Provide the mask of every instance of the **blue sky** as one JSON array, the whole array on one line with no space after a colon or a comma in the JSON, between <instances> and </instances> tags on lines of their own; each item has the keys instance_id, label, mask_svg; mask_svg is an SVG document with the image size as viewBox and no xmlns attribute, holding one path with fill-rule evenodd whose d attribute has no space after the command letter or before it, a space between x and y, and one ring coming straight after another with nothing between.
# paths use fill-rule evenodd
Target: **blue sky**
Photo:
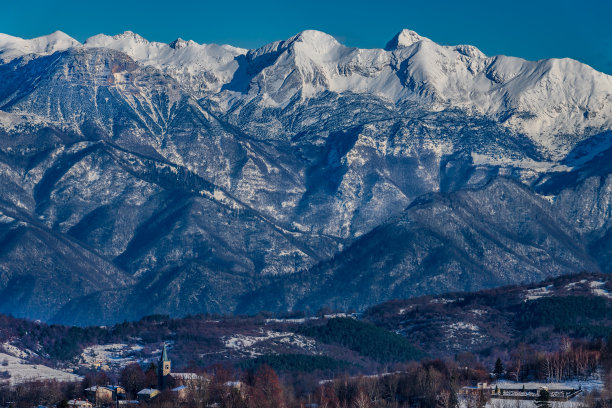
<instances>
[{"instance_id":1,"label":"blue sky","mask_svg":"<svg viewBox=\"0 0 612 408\"><path fill-rule=\"evenodd\" d=\"M274 1L220 0L216 1L158 0L141 1L93 0L5 0L0 10L0 32L29 38L60 30L81 41L97 33L116 34L130 29L150 40L169 42L179 37L199 42L227 43L247 48L253 48L275 40L287 38L304 29L315 29L327 32L346 45L368 48L383 47L392 36L403 28L409 28L441 44L473 44L489 55L506 54L534 60L551 57L571 57L586 63L601 71L612 75L612 1L596 0L571 1L563 0L449 1L445 0L397 1L371 0L334 1L311 0L306 2Z\"/></svg>"}]
</instances>

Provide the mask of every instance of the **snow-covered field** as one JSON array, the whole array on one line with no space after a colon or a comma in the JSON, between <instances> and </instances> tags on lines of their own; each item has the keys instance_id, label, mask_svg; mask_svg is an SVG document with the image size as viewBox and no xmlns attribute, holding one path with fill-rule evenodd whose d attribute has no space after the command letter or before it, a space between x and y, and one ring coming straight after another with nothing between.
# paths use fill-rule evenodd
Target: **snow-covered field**
<instances>
[{"instance_id":1,"label":"snow-covered field","mask_svg":"<svg viewBox=\"0 0 612 408\"><path fill-rule=\"evenodd\" d=\"M272 344L276 346L291 346L311 351L315 351L316 342L311 339L291 332L263 331L258 335L245 335L239 334L224 338L223 341L226 348L235 350L251 357L255 357L263 354L269 349Z\"/></svg>"},{"instance_id":2,"label":"snow-covered field","mask_svg":"<svg viewBox=\"0 0 612 408\"><path fill-rule=\"evenodd\" d=\"M605 289L601 288L601 286L605 285L605 282L599 281L593 281L589 283L592 291L595 295L610 298L612 298L612 294L611 294Z\"/></svg>"},{"instance_id":3,"label":"snow-covered field","mask_svg":"<svg viewBox=\"0 0 612 408\"><path fill-rule=\"evenodd\" d=\"M22 359L6 353L0 353L0 372L6 372L11 377L6 379L2 379L2 382L7 382L11 384L16 384L29 381L40 380L75 381L79 381L83 378L73 374L46 366L38 364L31 364Z\"/></svg>"},{"instance_id":4,"label":"snow-covered field","mask_svg":"<svg viewBox=\"0 0 612 408\"><path fill-rule=\"evenodd\" d=\"M460 298L458 299L453 299L439 298L435 298L430 300L430 303L439 303L443 304L454 303L454 302L464 300Z\"/></svg>"},{"instance_id":5,"label":"snow-covered field","mask_svg":"<svg viewBox=\"0 0 612 408\"><path fill-rule=\"evenodd\" d=\"M270 318L265 320L266 324L273 323L283 323L300 324L305 322L308 320L312 320L317 318L314 317L310 317L306 318Z\"/></svg>"},{"instance_id":6,"label":"snow-covered field","mask_svg":"<svg viewBox=\"0 0 612 408\"><path fill-rule=\"evenodd\" d=\"M544 297L548 296L552 294L551 291L552 285L547 285L549 286L538 288L537 288L526 290L525 297L525 301L538 299Z\"/></svg>"},{"instance_id":7,"label":"snow-covered field","mask_svg":"<svg viewBox=\"0 0 612 408\"><path fill-rule=\"evenodd\" d=\"M446 337L450 340L460 338L465 339L469 337L471 344L477 344L486 339L486 337L481 331L480 327L472 323L466 322L456 322L446 326Z\"/></svg>"},{"instance_id":8,"label":"snow-covered field","mask_svg":"<svg viewBox=\"0 0 612 408\"><path fill-rule=\"evenodd\" d=\"M3 350L7 353L15 357L25 359L38 355L35 352L27 349L21 349L13 345L8 342L5 342L0 345L2 349Z\"/></svg>"},{"instance_id":9,"label":"snow-covered field","mask_svg":"<svg viewBox=\"0 0 612 408\"><path fill-rule=\"evenodd\" d=\"M134 357L134 353L141 351L144 346L132 344L131 345L119 343L119 344L96 345L85 348L81 354L80 358L82 363L93 368L106 367L122 367L130 363L135 361Z\"/></svg>"},{"instance_id":10,"label":"snow-covered field","mask_svg":"<svg viewBox=\"0 0 612 408\"><path fill-rule=\"evenodd\" d=\"M535 408L536 406L533 401L511 400L492 399L486 404L486 408ZM561 402L555 401L551 403L551 408L578 408L583 406L582 402L577 399L575 400ZM463 404L462 408L466 406Z\"/></svg>"}]
</instances>

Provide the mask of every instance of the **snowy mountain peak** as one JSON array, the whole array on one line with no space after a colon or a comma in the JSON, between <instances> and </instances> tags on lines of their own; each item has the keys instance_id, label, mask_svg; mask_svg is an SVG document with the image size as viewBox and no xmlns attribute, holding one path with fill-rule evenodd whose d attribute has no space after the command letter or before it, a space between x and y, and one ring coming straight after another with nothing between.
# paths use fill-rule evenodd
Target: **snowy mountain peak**
<instances>
[{"instance_id":1,"label":"snowy mountain peak","mask_svg":"<svg viewBox=\"0 0 612 408\"><path fill-rule=\"evenodd\" d=\"M51 34L31 39L24 39L4 34L0 34L0 60L8 61L21 56L29 54L51 54L57 51L62 51L80 45L78 41L64 33L60 31L56 31Z\"/></svg>"},{"instance_id":2,"label":"snowy mountain peak","mask_svg":"<svg viewBox=\"0 0 612 408\"><path fill-rule=\"evenodd\" d=\"M318 58L317 56L325 55L340 47L345 47L332 36L323 32L315 30L305 30L286 40L282 41L277 41L249 51L249 59L254 60L265 55L270 56L290 50L290 52L295 51L299 54L309 58Z\"/></svg>"},{"instance_id":3,"label":"snowy mountain peak","mask_svg":"<svg viewBox=\"0 0 612 408\"><path fill-rule=\"evenodd\" d=\"M38 39L46 39L47 42L51 43L55 43L78 44L78 41L77 41L73 38L65 33L59 30L57 30L49 35L38 37Z\"/></svg>"},{"instance_id":4,"label":"snowy mountain peak","mask_svg":"<svg viewBox=\"0 0 612 408\"><path fill-rule=\"evenodd\" d=\"M198 44L191 40L187 41L186 41L181 38L178 38L170 43L169 44L170 48L177 49L185 48L186 47L196 45Z\"/></svg>"},{"instance_id":5,"label":"snowy mountain peak","mask_svg":"<svg viewBox=\"0 0 612 408\"><path fill-rule=\"evenodd\" d=\"M463 55L473 58L486 58L486 55L480 51L477 47L470 45L458 45L454 47L454 50Z\"/></svg>"},{"instance_id":6,"label":"snowy mountain peak","mask_svg":"<svg viewBox=\"0 0 612 408\"><path fill-rule=\"evenodd\" d=\"M112 38L116 40L131 40L137 42L135 43L143 44L147 44L150 42L138 34L128 30L123 33L113 36Z\"/></svg>"},{"instance_id":7,"label":"snowy mountain peak","mask_svg":"<svg viewBox=\"0 0 612 408\"><path fill-rule=\"evenodd\" d=\"M291 38L286 42L290 43L299 42L305 43L313 47L326 48L340 45L340 43L332 36L326 33L320 31L314 30L304 30L295 36Z\"/></svg>"},{"instance_id":8,"label":"snowy mountain peak","mask_svg":"<svg viewBox=\"0 0 612 408\"><path fill-rule=\"evenodd\" d=\"M259 48L248 51L247 58L252 65L251 70L256 71L260 70L266 67L272 69L271 63L277 66L277 69L283 70L287 68L286 63L293 64L296 57L303 63L307 65L314 61L321 62L321 60L331 60L338 56L335 50L342 48L347 48L342 45L331 35L315 30L305 30L286 40L282 41L277 41L265 45ZM287 58L293 62L284 61ZM277 59L284 54L284 58Z\"/></svg>"},{"instance_id":9,"label":"snowy mountain peak","mask_svg":"<svg viewBox=\"0 0 612 408\"><path fill-rule=\"evenodd\" d=\"M133 50L140 49L147 46L151 43L141 36L130 31L126 31L123 33L112 36L104 34L98 34L87 39L84 44L86 47L97 48L110 48L120 50L129 54L131 54L126 50Z\"/></svg>"},{"instance_id":10,"label":"snowy mountain peak","mask_svg":"<svg viewBox=\"0 0 612 408\"><path fill-rule=\"evenodd\" d=\"M403 29L390 40L386 45L385 49L389 51L408 47L426 38L421 36L414 31L407 29Z\"/></svg>"}]
</instances>

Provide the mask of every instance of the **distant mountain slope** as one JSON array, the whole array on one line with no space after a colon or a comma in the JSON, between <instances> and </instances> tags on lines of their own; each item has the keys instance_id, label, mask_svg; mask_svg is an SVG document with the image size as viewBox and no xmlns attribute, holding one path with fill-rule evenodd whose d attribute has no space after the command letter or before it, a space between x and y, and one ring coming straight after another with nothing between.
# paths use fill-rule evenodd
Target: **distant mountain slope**
<instances>
[{"instance_id":1,"label":"distant mountain slope","mask_svg":"<svg viewBox=\"0 0 612 408\"><path fill-rule=\"evenodd\" d=\"M56 310L66 304L73 298L98 291L103 288L111 289L122 289L134 283L133 278L99 255L68 237L53 233L35 221L3 209L0 221L0 273L2 277L2 286L0 292L0 309L15 316L35 316L40 319L48 320L52 318Z\"/></svg>"},{"instance_id":2,"label":"distant mountain slope","mask_svg":"<svg viewBox=\"0 0 612 408\"><path fill-rule=\"evenodd\" d=\"M331 260L323 262L307 272L281 279L257 292L257 303L251 294L246 295L243 306L245 311L268 310L294 310L316 309L322 305L343 310L354 308L359 310L387 299L412 297L424 293L442 293L455 290L473 291L507 284L524 282L581 271L598 270L597 266L581 242L580 236L567 224L557 219L551 204L535 195L528 188L508 179L498 177L481 188L461 190L448 194L433 194L419 198L401 214L366 234Z\"/></svg>"},{"instance_id":3,"label":"distant mountain slope","mask_svg":"<svg viewBox=\"0 0 612 408\"><path fill-rule=\"evenodd\" d=\"M30 40L0 35L0 227L4 238L0 242L0 291L21 294L0 302L0 311L64 323L110 323L155 312L175 314L311 307L317 309L325 304L363 308L391 297L490 287L580 271L609 270L612 236L610 232L610 162L612 118L612 78L572 59L531 61L502 56L488 57L472 46L441 46L406 29L393 38L384 50L346 47L327 34L311 30L253 50L178 40L168 44L150 42L134 33L94 36L82 44L60 32Z\"/></svg>"},{"instance_id":4,"label":"distant mountain slope","mask_svg":"<svg viewBox=\"0 0 612 408\"><path fill-rule=\"evenodd\" d=\"M512 286L470 293L456 293L402 300L394 300L370 308L364 315L364 319L384 328L404 334L412 343L431 353L451 355L464 351L481 352L487 356L501 354L520 345L548 351L558 348L564 337L579 339L607 339L612 333L612 293L612 281L608 274L589 274L585 273L551 279L535 284Z\"/></svg>"}]
</instances>

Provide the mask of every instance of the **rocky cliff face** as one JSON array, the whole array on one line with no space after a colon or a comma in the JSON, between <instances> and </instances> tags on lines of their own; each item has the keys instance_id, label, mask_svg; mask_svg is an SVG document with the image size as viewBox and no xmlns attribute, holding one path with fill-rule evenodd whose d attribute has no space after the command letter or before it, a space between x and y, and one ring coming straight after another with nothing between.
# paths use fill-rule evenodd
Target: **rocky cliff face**
<instances>
[{"instance_id":1,"label":"rocky cliff face","mask_svg":"<svg viewBox=\"0 0 612 408\"><path fill-rule=\"evenodd\" d=\"M152 43L131 32L113 37L98 35L80 44L61 32L29 41L0 35L0 212L0 289L6 294L0 312L70 323L100 323L140 317L145 314L252 311L262 308L362 307L394 297L475 289L585 270L608 270L610 254L610 159L612 119L612 79L574 60L527 61L503 56L487 57L472 46L440 46L405 29L384 48L367 50L345 47L323 32L305 31L292 38L250 50L178 40L170 44Z\"/></svg>"}]
</instances>

